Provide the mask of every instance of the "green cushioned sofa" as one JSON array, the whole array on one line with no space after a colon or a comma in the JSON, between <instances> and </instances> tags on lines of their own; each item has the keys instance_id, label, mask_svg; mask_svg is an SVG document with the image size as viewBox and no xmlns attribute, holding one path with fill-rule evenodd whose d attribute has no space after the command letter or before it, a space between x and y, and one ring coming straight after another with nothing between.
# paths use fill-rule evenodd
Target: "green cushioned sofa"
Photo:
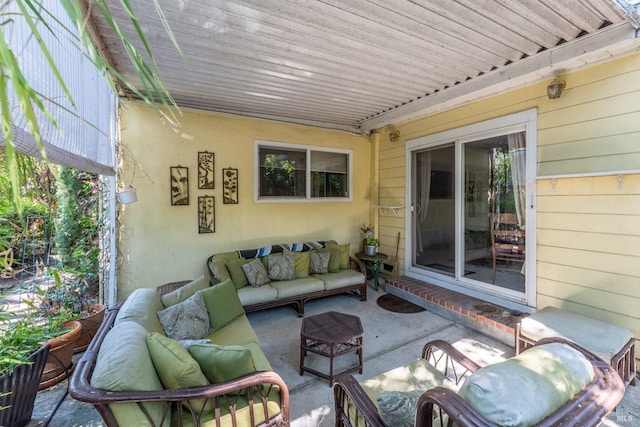
<instances>
[{"instance_id":1,"label":"green cushioned sofa","mask_svg":"<svg viewBox=\"0 0 640 427\"><path fill-rule=\"evenodd\" d=\"M624 395L624 383L615 370L601 359L578 345L563 338L554 337L541 340L520 355L492 365L481 367L445 341L437 340L428 343L424 346L421 358L360 382L348 373L338 376L334 385L334 401L337 427L363 425L374 427L392 426L396 427L413 426L511 426L515 427L544 426L597 426L604 416L613 410Z\"/></svg>"},{"instance_id":2,"label":"green cushioned sofa","mask_svg":"<svg viewBox=\"0 0 640 427\"><path fill-rule=\"evenodd\" d=\"M244 427L289 425L289 393L286 385L279 375L274 372L260 348L260 343L246 316L231 281L212 288L207 277L203 276L164 296L155 289L137 289L122 303L108 311L99 330L77 365L70 382L70 393L75 399L93 404L108 426L233 426ZM170 339L164 328L179 323L187 326L186 331L192 331L191 325L199 322L206 323L206 336L195 340ZM190 309L185 316L167 317L163 315L176 308L183 310L186 306ZM171 333L182 334L182 330L170 329Z\"/></svg>"},{"instance_id":3,"label":"green cushioned sofa","mask_svg":"<svg viewBox=\"0 0 640 427\"><path fill-rule=\"evenodd\" d=\"M285 244L278 244L261 248L231 251L211 255L207 260L206 265L212 285L231 279L236 287L240 301L246 312L251 312L284 305L293 305L300 317L304 316L304 303L309 300L342 293L352 293L363 301L367 299L366 278L366 271L361 261L349 255L349 244L340 244L332 240ZM256 285L249 283L242 269L243 265L255 259L259 260L271 276L271 270L269 260L284 255L291 255L294 260L293 276L287 280L269 278L267 283ZM326 272L314 272L311 257L316 253L330 253Z\"/></svg>"}]
</instances>

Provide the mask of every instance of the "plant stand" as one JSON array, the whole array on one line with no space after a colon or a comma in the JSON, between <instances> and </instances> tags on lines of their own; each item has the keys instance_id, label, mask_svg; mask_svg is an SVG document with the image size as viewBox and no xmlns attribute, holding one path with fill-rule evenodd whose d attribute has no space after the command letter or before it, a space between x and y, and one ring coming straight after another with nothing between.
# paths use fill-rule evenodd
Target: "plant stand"
<instances>
[{"instance_id":1,"label":"plant stand","mask_svg":"<svg viewBox=\"0 0 640 427\"><path fill-rule=\"evenodd\" d=\"M0 410L0 426L8 426L21 427L27 425L31 419L40 379L48 356L50 347L48 344L44 344L40 349L33 353L28 359L33 363L29 365L20 365L16 366L11 374L6 374L0 377L0 407L7 407L4 409Z\"/></svg>"}]
</instances>

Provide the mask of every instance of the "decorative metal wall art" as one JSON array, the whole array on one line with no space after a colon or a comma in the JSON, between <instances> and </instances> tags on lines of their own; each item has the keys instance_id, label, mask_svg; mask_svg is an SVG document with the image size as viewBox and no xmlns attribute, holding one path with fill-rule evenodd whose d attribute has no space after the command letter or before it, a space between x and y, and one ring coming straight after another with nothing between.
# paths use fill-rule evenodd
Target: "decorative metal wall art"
<instances>
[{"instance_id":1,"label":"decorative metal wall art","mask_svg":"<svg viewBox=\"0 0 640 427\"><path fill-rule=\"evenodd\" d=\"M238 204L238 169L232 168L223 168L223 204Z\"/></svg>"},{"instance_id":2,"label":"decorative metal wall art","mask_svg":"<svg viewBox=\"0 0 640 427\"><path fill-rule=\"evenodd\" d=\"M171 204L172 205L189 205L189 191L188 168L180 166L171 166L170 169Z\"/></svg>"},{"instance_id":3,"label":"decorative metal wall art","mask_svg":"<svg viewBox=\"0 0 640 427\"><path fill-rule=\"evenodd\" d=\"M215 189L215 153L206 152L198 152L198 189Z\"/></svg>"},{"instance_id":4,"label":"decorative metal wall art","mask_svg":"<svg viewBox=\"0 0 640 427\"><path fill-rule=\"evenodd\" d=\"M212 196L199 196L198 199L198 228L200 234L207 233L215 233L215 198Z\"/></svg>"}]
</instances>

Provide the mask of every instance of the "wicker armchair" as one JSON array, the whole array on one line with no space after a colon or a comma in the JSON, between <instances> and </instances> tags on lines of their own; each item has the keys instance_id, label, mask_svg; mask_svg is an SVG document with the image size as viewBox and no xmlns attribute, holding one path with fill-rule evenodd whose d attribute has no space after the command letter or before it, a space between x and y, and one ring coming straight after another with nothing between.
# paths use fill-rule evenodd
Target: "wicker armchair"
<instances>
[{"instance_id":1,"label":"wicker armchair","mask_svg":"<svg viewBox=\"0 0 640 427\"><path fill-rule=\"evenodd\" d=\"M561 342L581 352L592 366L595 376L591 383L562 406L535 425L548 427L560 425L567 426L597 426L605 416L615 408L624 395L624 383L614 369L596 356L571 342L560 338L548 338L537 342L536 347L553 342ZM448 388L437 387L424 392L417 401L415 426L466 426L471 427L496 425L470 406L458 393ZM336 420L335 425L339 427L382 427L386 426L379 414L378 408L357 380L349 374L338 376L334 385L334 393ZM478 365L446 342L438 340L425 344L421 357L435 366L448 378L457 384L461 384L468 375L480 369Z\"/></svg>"}]
</instances>

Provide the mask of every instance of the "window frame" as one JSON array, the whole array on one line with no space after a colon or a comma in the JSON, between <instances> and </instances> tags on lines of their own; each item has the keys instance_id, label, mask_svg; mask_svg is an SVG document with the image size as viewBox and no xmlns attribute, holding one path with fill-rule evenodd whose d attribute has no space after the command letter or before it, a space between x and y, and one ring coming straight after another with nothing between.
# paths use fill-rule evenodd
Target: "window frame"
<instances>
[{"instance_id":1,"label":"window frame","mask_svg":"<svg viewBox=\"0 0 640 427\"><path fill-rule=\"evenodd\" d=\"M353 151L348 149L344 149L332 147L327 147L263 140L254 140L254 203L288 203L351 202L353 198ZM282 149L285 150L306 151L305 178L305 197L289 196L260 196L260 148ZM325 152L339 154L343 154L347 156L347 189L348 195L344 197L311 197L312 183L311 156L312 152Z\"/></svg>"}]
</instances>

